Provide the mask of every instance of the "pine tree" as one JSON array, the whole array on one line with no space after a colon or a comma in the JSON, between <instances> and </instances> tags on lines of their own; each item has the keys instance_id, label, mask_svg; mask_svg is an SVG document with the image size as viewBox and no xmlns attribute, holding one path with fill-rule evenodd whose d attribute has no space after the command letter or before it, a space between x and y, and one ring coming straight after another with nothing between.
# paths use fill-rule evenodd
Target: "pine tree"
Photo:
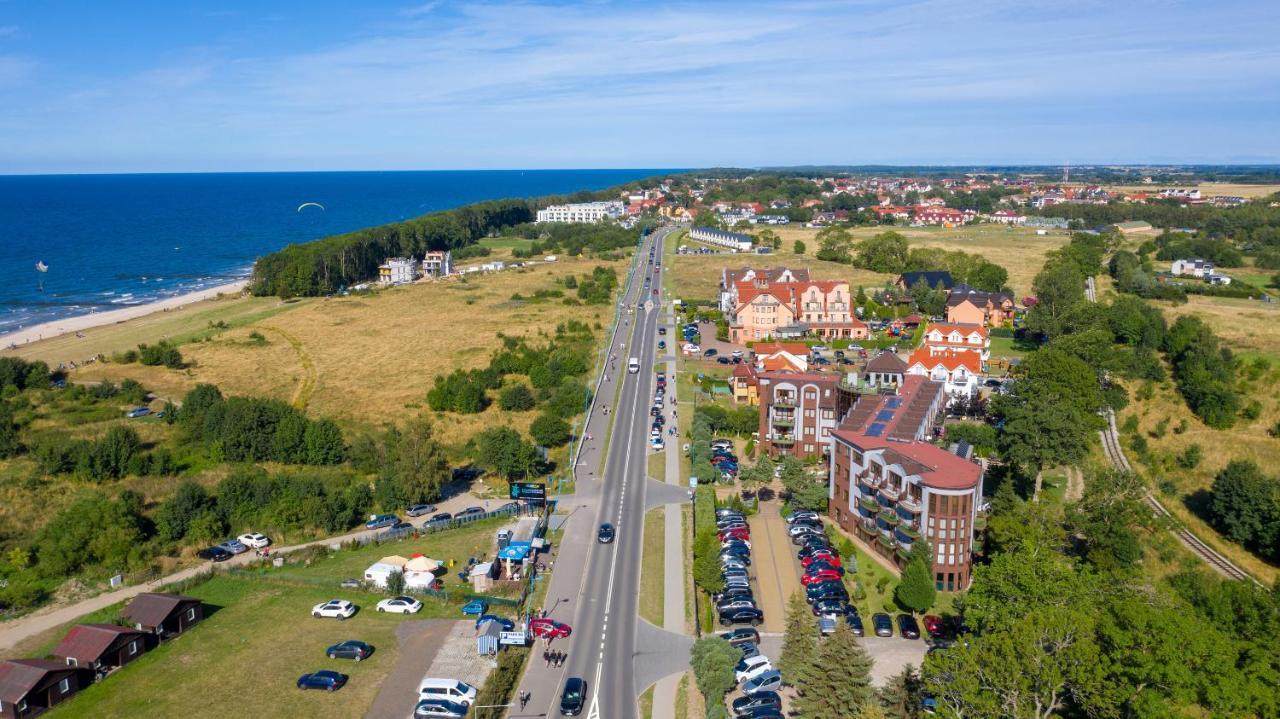
<instances>
[{"instance_id":1,"label":"pine tree","mask_svg":"<svg viewBox=\"0 0 1280 719\"><path fill-rule=\"evenodd\" d=\"M782 675L784 682L793 686L799 686L800 678L807 667L814 662L817 650L817 633L810 609L799 591L792 593L788 603L784 639L777 666Z\"/></svg>"},{"instance_id":2,"label":"pine tree","mask_svg":"<svg viewBox=\"0 0 1280 719\"><path fill-rule=\"evenodd\" d=\"M933 605L936 598L936 590L931 569L926 563L916 560L909 563L904 570L902 578L895 591L895 598L898 603L917 613L923 612Z\"/></svg>"},{"instance_id":3,"label":"pine tree","mask_svg":"<svg viewBox=\"0 0 1280 719\"><path fill-rule=\"evenodd\" d=\"M814 662L800 676L800 683L796 686L800 691L796 704L806 719L844 719L857 715L866 707L875 703L870 673L873 662L845 622L841 622L834 633L820 643Z\"/></svg>"},{"instance_id":4,"label":"pine tree","mask_svg":"<svg viewBox=\"0 0 1280 719\"><path fill-rule=\"evenodd\" d=\"M890 719L919 719L923 685L919 674L913 666L907 665L901 672L891 677L886 685L879 692L879 698L884 710L884 715Z\"/></svg>"}]
</instances>

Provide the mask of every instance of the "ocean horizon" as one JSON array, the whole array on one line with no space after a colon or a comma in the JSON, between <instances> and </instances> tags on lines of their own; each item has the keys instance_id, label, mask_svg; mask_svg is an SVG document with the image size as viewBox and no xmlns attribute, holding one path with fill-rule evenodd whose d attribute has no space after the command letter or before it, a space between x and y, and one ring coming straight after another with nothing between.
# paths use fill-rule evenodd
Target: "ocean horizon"
<instances>
[{"instance_id":1,"label":"ocean horizon","mask_svg":"<svg viewBox=\"0 0 1280 719\"><path fill-rule=\"evenodd\" d=\"M251 172L51 175L0 175L0 334L56 319L145 304L249 277L255 259L286 246L491 199L532 197L601 189L671 170L660 169L615 169L607 170L512 170Z\"/></svg>"}]
</instances>

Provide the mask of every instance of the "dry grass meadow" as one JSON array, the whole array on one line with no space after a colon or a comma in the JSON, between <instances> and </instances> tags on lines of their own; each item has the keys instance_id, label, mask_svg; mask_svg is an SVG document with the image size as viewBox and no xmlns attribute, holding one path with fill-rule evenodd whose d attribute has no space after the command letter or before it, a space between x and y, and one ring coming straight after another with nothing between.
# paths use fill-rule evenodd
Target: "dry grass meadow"
<instances>
[{"instance_id":1,"label":"dry grass meadow","mask_svg":"<svg viewBox=\"0 0 1280 719\"><path fill-rule=\"evenodd\" d=\"M192 310L179 322L149 318L94 330L84 340L58 338L23 348L24 357L54 360L74 340L79 355L122 350L137 344L190 333L204 335L180 347L191 368L179 370L117 364L95 364L74 371L72 381L134 378L163 397L179 397L197 383L214 383L226 393L275 397L305 406L313 416L329 416L352 428L375 426L425 408L425 395L437 375L487 365L490 353L500 345L499 333L518 336L550 335L558 323L573 319L606 330L612 318L613 306L566 305L558 298L512 301L514 293L529 297L539 290L551 290L570 273L582 276L606 261L566 257L557 262L487 274L387 289L362 296L305 300L285 305L274 299L248 298L225 300L213 308L232 326L225 330L207 329L213 314ZM439 428L445 441L458 441L487 426L510 425L526 430L532 413L506 413L493 406L479 415L450 415L439 418ZM252 331L265 336L266 344L251 342ZM621 276L626 270L625 262L611 263Z\"/></svg>"},{"instance_id":2,"label":"dry grass meadow","mask_svg":"<svg viewBox=\"0 0 1280 719\"><path fill-rule=\"evenodd\" d=\"M1177 183L1127 185L1101 185L1110 192L1136 193L1140 192L1155 193L1164 188L1172 188L1199 189L1204 196L1210 197L1219 195L1230 196L1239 196L1249 198L1264 197L1280 191L1280 185L1272 184L1247 184L1212 182L1190 183L1183 184ZM1084 187L1085 183L1067 183L1068 187Z\"/></svg>"}]
</instances>

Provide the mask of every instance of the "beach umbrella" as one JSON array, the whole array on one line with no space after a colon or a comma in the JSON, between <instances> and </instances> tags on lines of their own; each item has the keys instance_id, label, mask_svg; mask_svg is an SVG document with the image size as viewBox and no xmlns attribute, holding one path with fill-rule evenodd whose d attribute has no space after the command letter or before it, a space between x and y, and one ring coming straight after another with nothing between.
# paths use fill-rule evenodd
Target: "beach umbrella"
<instances>
[{"instance_id":1,"label":"beach umbrella","mask_svg":"<svg viewBox=\"0 0 1280 719\"><path fill-rule=\"evenodd\" d=\"M43 292L43 284L44 278L50 267L42 261L37 261L35 268L38 274L38 290Z\"/></svg>"}]
</instances>

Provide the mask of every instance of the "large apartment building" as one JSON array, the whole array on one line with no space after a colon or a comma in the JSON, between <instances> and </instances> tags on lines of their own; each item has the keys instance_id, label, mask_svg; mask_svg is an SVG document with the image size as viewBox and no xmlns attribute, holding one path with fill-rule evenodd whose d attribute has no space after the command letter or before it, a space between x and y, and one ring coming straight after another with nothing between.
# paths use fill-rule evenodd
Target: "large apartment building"
<instances>
[{"instance_id":1,"label":"large apartment building","mask_svg":"<svg viewBox=\"0 0 1280 719\"><path fill-rule=\"evenodd\" d=\"M736 344L771 339L796 338L810 336L825 339L865 339L868 335L868 326L855 316L848 281L810 281L806 270L803 274L783 269L772 271L750 272L745 276L726 271L722 276L721 307L729 324L729 340Z\"/></svg>"},{"instance_id":2,"label":"large apartment building","mask_svg":"<svg viewBox=\"0 0 1280 719\"><path fill-rule=\"evenodd\" d=\"M574 203L558 205L552 205L537 211L535 220L540 223L552 222L561 223L595 223L607 218L617 218L622 216L626 210L620 201L602 201L600 202Z\"/></svg>"},{"instance_id":3,"label":"large apartment building","mask_svg":"<svg viewBox=\"0 0 1280 719\"><path fill-rule=\"evenodd\" d=\"M838 424L841 416L852 406L853 395L840 389L841 375L835 373L767 371L757 373L756 380L760 413L759 442L762 448L774 457L787 454L800 458L824 456L828 450L830 435Z\"/></svg>"},{"instance_id":4,"label":"large apartment building","mask_svg":"<svg viewBox=\"0 0 1280 719\"><path fill-rule=\"evenodd\" d=\"M970 582L974 538L982 495L983 470L979 463L926 442L946 400L943 385L918 376L907 376L896 395L863 395L848 417L831 434L829 497L829 515L842 529L858 537L878 553L901 565L915 541L927 540L932 549L934 582L939 590L954 591L966 589Z\"/></svg>"}]
</instances>

